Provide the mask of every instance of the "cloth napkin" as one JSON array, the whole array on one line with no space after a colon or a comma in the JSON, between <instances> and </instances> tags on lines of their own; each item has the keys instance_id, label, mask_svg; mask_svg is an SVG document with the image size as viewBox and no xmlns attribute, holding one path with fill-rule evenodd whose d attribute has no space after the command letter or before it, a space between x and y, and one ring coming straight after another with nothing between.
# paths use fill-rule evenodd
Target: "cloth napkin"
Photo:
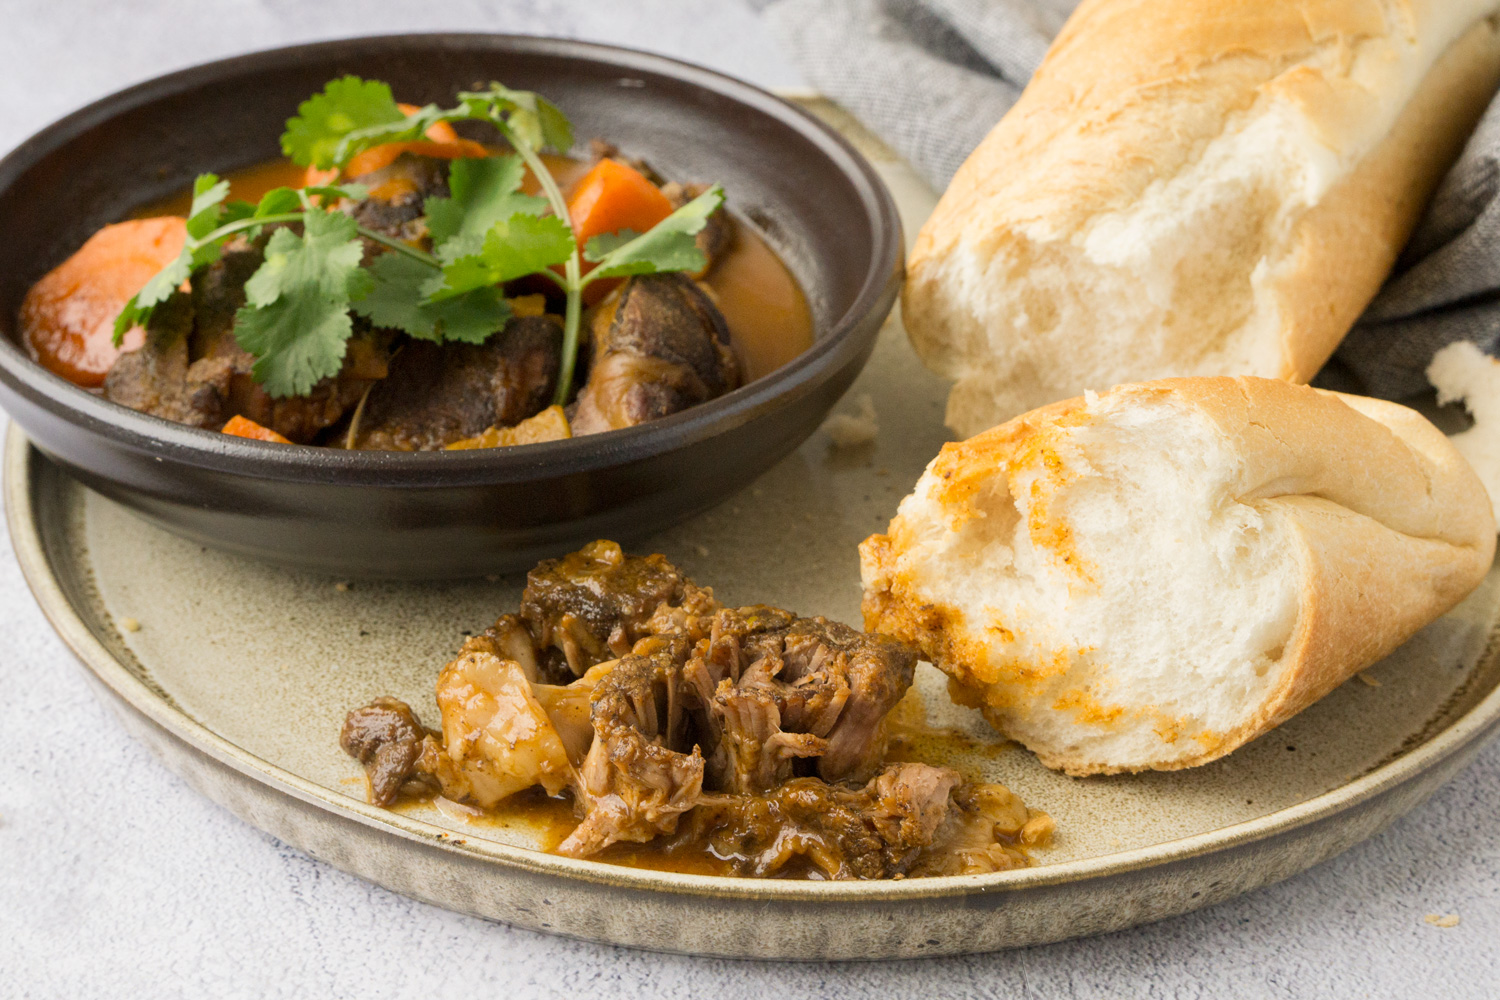
<instances>
[{"instance_id":1,"label":"cloth napkin","mask_svg":"<svg viewBox=\"0 0 1500 1000\"><path fill-rule=\"evenodd\" d=\"M751 0L811 83L860 118L941 191L970 152L1016 100L1077 0ZM1326 387L1399 400L1430 391L1426 372L1437 350L1457 341L1471 341L1492 357L1500 352L1500 103L1494 102L1437 194L1387 283L1316 382Z\"/></svg>"}]
</instances>

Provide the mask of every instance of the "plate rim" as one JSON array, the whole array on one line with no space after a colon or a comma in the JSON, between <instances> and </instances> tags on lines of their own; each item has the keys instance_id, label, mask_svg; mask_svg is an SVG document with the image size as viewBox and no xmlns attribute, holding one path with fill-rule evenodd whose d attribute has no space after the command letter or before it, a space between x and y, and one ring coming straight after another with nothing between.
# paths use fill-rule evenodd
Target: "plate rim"
<instances>
[{"instance_id":1,"label":"plate rim","mask_svg":"<svg viewBox=\"0 0 1500 1000\"><path fill-rule=\"evenodd\" d=\"M37 484L31 474L32 462L49 461L13 421L6 435L3 466L5 514L12 544L22 575L48 622L81 665L121 699L187 748L210 757L249 778L315 808L404 839L438 847L504 868L652 893L758 900L849 902L935 899L1036 889L1153 868L1277 837L1337 815L1416 779L1500 730L1500 683L1462 714L1417 746L1338 787L1291 806L1218 829L1111 854L996 873L900 880L820 882L745 879L655 871L560 856L483 839L457 837L450 829L377 807L319 785L245 750L161 698L106 648L65 594L48 553L33 500Z\"/></svg>"}]
</instances>

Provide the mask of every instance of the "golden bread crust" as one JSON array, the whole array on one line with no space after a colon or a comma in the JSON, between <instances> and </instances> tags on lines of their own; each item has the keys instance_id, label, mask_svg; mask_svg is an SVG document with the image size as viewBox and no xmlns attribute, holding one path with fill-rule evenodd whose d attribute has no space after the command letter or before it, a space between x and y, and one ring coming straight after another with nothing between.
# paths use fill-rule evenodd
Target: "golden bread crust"
<instances>
[{"instance_id":1,"label":"golden bread crust","mask_svg":"<svg viewBox=\"0 0 1500 1000\"><path fill-rule=\"evenodd\" d=\"M915 242L902 299L903 319L914 347L930 368L959 380L949 403L948 424L965 437L1037 404L1114 384L1168 375L1251 374L1306 382L1322 365L1379 287L1435 188L1500 83L1500 33L1494 22L1497 0L1414 0L1388 8L1374 0L1084 0L1018 102L960 168ZM1128 332L1109 356L1098 356L1096 328L1116 323ZM1209 151L1241 134L1257 136L1208 166ZM1274 136L1289 144L1253 167L1245 163ZM1222 209L1197 204L1205 185L1221 187ZM1161 239L1144 260L1123 259L1141 239ZM1129 231L1115 241L1101 235L1112 226ZM1151 281L1164 285L1148 294L1137 290Z\"/></svg>"},{"instance_id":2,"label":"golden bread crust","mask_svg":"<svg viewBox=\"0 0 1500 1000\"><path fill-rule=\"evenodd\" d=\"M1263 378L1202 378L1171 379L1118 387L1100 398L1062 401L942 449L915 489L941 512L914 521L899 513L885 534L871 536L861 545L865 626L910 641L972 696L1002 733L1028 743L1046 765L1076 774L1190 767L1215 759L1278 725L1390 651L1475 589L1493 562L1496 538L1494 515L1482 483L1445 437L1419 414L1393 403L1347 396ZM1089 650L1055 649L1021 660L996 657L997 637L1008 642L1030 626L993 608L985 621L961 610L951 592L956 583L921 553L933 531L956 531L980 519L998 524L1036 515L1037 468L1064 480L1090 475L1068 442L1069 429L1121 419L1153 406L1208 419L1236 460L1235 495L1225 501L1254 508L1284 527L1298 573L1295 621L1277 663L1276 681L1252 704L1243 704L1238 723L1216 731L1192 725L1188 718L1115 696L1096 684L1099 666L1059 697L1049 685L1086 657ZM1028 740L1011 724L1017 714L1061 711L1081 727L1150 730L1160 738L1159 755L1145 762L1101 759L1084 748ZM1030 542L1038 551L1073 530L1065 515L1053 516L1043 504L1043 525L1027 524ZM1080 596L1100 585L1088 570L1050 549L1078 575ZM1023 513L1014 493L1024 489L1030 509Z\"/></svg>"}]
</instances>

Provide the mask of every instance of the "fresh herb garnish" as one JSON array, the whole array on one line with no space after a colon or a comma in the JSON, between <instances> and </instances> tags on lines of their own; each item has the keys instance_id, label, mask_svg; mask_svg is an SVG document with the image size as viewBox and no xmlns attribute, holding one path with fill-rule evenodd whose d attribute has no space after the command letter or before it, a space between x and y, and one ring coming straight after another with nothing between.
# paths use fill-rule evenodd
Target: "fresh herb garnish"
<instances>
[{"instance_id":1,"label":"fresh herb garnish","mask_svg":"<svg viewBox=\"0 0 1500 1000\"><path fill-rule=\"evenodd\" d=\"M695 241L696 234L704 228L709 218L722 202L722 195L716 187L684 205L643 235L627 229L615 234L597 236L589 240L584 252L585 259L598 265L589 275L590 279L650 274L671 271L696 271L704 266L705 260Z\"/></svg>"},{"instance_id":2,"label":"fresh herb garnish","mask_svg":"<svg viewBox=\"0 0 1500 1000\"><path fill-rule=\"evenodd\" d=\"M340 142L351 132L367 128L404 122L406 117L399 108L388 85L379 81L366 81L352 75L328 82L323 91L299 105L296 116L289 120L281 142L282 152L296 163L326 169L334 166Z\"/></svg>"},{"instance_id":3,"label":"fresh herb garnish","mask_svg":"<svg viewBox=\"0 0 1500 1000\"><path fill-rule=\"evenodd\" d=\"M146 283L127 303L115 320L113 342L118 347L125 332L133 326L146 324L155 307L168 299L196 268L210 264L218 259L221 243L205 239L218 226L224 210L221 204L228 194L229 184L210 173L196 177L190 211L185 225L186 236L185 244L179 255Z\"/></svg>"},{"instance_id":4,"label":"fresh herb garnish","mask_svg":"<svg viewBox=\"0 0 1500 1000\"><path fill-rule=\"evenodd\" d=\"M430 266L400 254L384 254L371 263L369 270L375 281L374 289L368 296L353 303L353 308L377 326L399 329L416 338L438 342L451 341L481 344L508 321L512 311L499 290L492 285L476 288L467 294L431 301L422 288L435 276Z\"/></svg>"},{"instance_id":5,"label":"fresh herb garnish","mask_svg":"<svg viewBox=\"0 0 1500 1000\"><path fill-rule=\"evenodd\" d=\"M264 262L245 284L246 305L236 313L235 336L242 347L257 358L251 374L273 396L305 395L324 376L341 368L352 326L349 305L369 294L375 280L359 265L363 251L352 216L313 207L304 213L301 236L288 227L275 230L266 245Z\"/></svg>"},{"instance_id":6,"label":"fresh herb garnish","mask_svg":"<svg viewBox=\"0 0 1500 1000\"><path fill-rule=\"evenodd\" d=\"M517 214L539 216L550 207L545 199L519 192L527 167L519 155L455 160L451 165L449 180L450 198L429 197L424 205L429 233L435 247L458 246L454 242L480 244L487 230L495 223Z\"/></svg>"},{"instance_id":7,"label":"fresh herb garnish","mask_svg":"<svg viewBox=\"0 0 1500 1000\"><path fill-rule=\"evenodd\" d=\"M385 143L420 141L428 129L441 122L482 121L496 128L515 154L453 160L449 171L450 198L427 198L425 209L431 252L366 228L335 206L343 199L362 200L369 192L358 184L271 190L255 205L225 201L229 185L210 173L197 178L183 252L130 299L116 321L116 344L130 327L148 322L152 312L199 269L216 261L227 241L242 233L253 240L265 226L294 223L302 229L277 228L266 245L266 260L246 284L246 305L236 315L235 334L241 346L257 358L252 373L272 396L301 395L340 370L352 328L351 311L422 340L481 343L504 326L512 314L499 286L527 275L542 275L565 294L564 341L555 403L567 403L572 393L584 289L596 280L670 271L697 271L706 264L694 238L724 199L717 186L683 206L643 235L628 231L594 238L579 248L562 192L539 154L544 148L567 154L573 143L571 124L558 108L539 95L492 83L488 90L460 93L458 106L446 109L431 104L404 115L386 84L345 75L299 106L282 139L282 150L298 164L341 169L360 152ZM361 235L392 250L362 264ZM526 195L520 189L529 168L545 197ZM584 274L584 260L596 266Z\"/></svg>"}]
</instances>

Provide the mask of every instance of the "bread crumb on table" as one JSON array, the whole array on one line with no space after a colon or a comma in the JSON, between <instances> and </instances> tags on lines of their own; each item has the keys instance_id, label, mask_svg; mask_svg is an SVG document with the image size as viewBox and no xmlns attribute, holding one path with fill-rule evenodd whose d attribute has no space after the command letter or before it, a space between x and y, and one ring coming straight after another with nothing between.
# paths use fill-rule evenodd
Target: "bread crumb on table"
<instances>
[{"instance_id":1,"label":"bread crumb on table","mask_svg":"<svg viewBox=\"0 0 1500 1000\"><path fill-rule=\"evenodd\" d=\"M1372 676L1365 672L1360 672L1355 676L1364 684L1370 687L1375 688L1381 687L1382 683Z\"/></svg>"},{"instance_id":2,"label":"bread crumb on table","mask_svg":"<svg viewBox=\"0 0 1500 1000\"><path fill-rule=\"evenodd\" d=\"M127 632L134 633L140 631L141 627L141 623L136 619L132 617L126 617L119 620L119 624L122 629Z\"/></svg>"},{"instance_id":3,"label":"bread crumb on table","mask_svg":"<svg viewBox=\"0 0 1500 1000\"><path fill-rule=\"evenodd\" d=\"M1442 928L1451 928L1459 925L1460 921L1460 917L1456 914L1446 914L1442 915L1430 913L1424 916L1424 921L1430 925Z\"/></svg>"},{"instance_id":4,"label":"bread crumb on table","mask_svg":"<svg viewBox=\"0 0 1500 1000\"><path fill-rule=\"evenodd\" d=\"M339 581L334 584L334 589L339 592L346 592L350 589L350 585L346 582Z\"/></svg>"},{"instance_id":5,"label":"bread crumb on table","mask_svg":"<svg viewBox=\"0 0 1500 1000\"><path fill-rule=\"evenodd\" d=\"M828 417L822 426L836 448L852 448L873 442L879 431L873 399L869 394L862 394L855 400L856 414L840 413Z\"/></svg>"}]
</instances>

